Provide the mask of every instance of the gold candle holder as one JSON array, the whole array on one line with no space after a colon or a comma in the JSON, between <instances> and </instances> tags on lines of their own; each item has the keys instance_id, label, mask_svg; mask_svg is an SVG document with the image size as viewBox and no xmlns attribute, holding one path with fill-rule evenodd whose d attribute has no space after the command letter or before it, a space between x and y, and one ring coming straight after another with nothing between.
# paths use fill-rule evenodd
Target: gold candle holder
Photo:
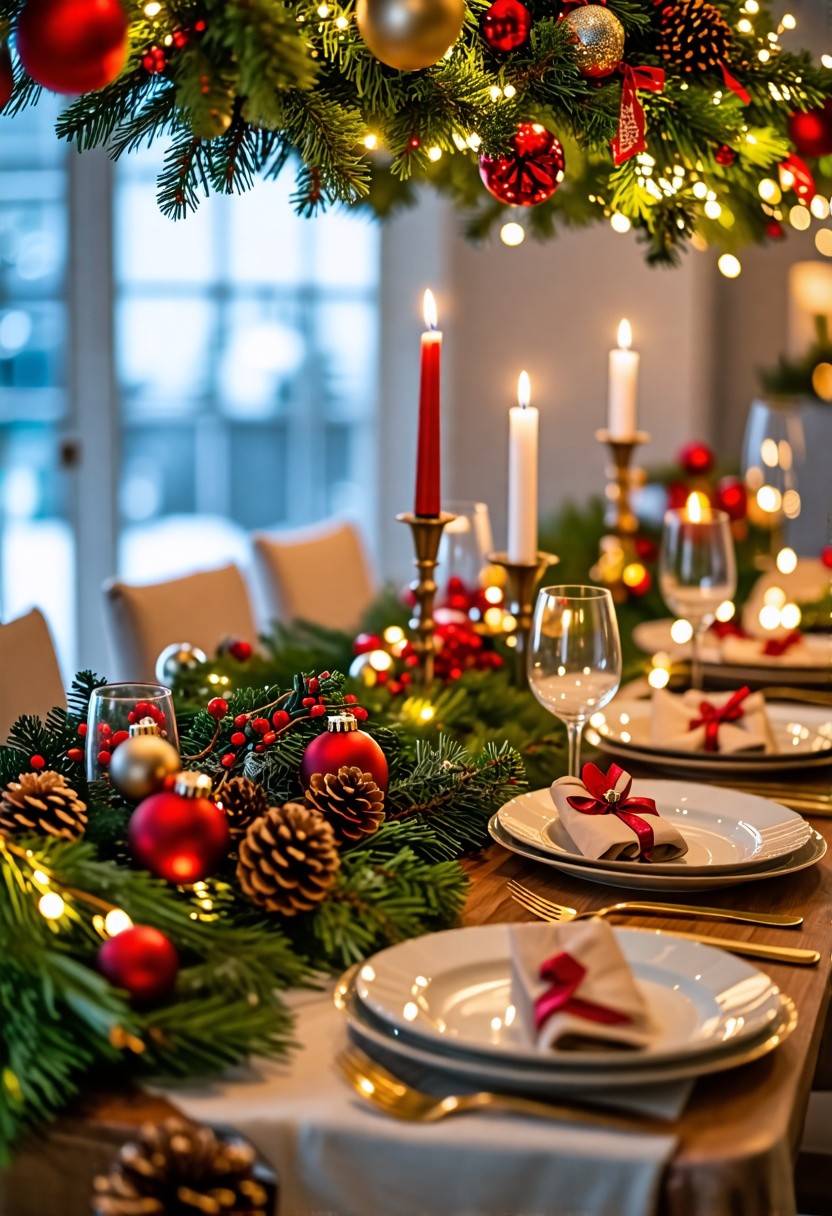
<instances>
[{"instance_id":1,"label":"gold candle holder","mask_svg":"<svg viewBox=\"0 0 832 1216\"><path fill-rule=\"evenodd\" d=\"M505 552L489 554L488 561L506 570L508 606L517 623L512 634L516 638L515 651L515 685L520 688L527 686L527 655L534 608L533 598L535 587L545 571L560 561L556 555L538 551L536 561L529 563L513 562Z\"/></svg>"},{"instance_id":2,"label":"gold candle holder","mask_svg":"<svg viewBox=\"0 0 832 1216\"><path fill-rule=\"evenodd\" d=\"M596 430L596 440L608 447L613 461L606 469L608 481L606 492L607 505L603 521L611 534L602 538L600 562L591 571L591 577L604 583L610 590L616 603L620 603L627 598L627 589L621 575L627 565L636 558L633 540L640 523L631 506L631 493L634 486L644 480L641 471L631 467L635 449L651 440L647 432L639 431L627 438L613 437L607 429Z\"/></svg>"},{"instance_id":3,"label":"gold candle holder","mask_svg":"<svg viewBox=\"0 0 832 1216\"><path fill-rule=\"evenodd\" d=\"M412 532L418 578L410 584L416 600L410 626L414 634L413 645L419 660L419 679L423 687L429 686L433 679L435 648L435 624L433 613L437 584L434 577L439 546L444 528L456 518L453 514L443 512L438 516L420 516L408 513L398 515L397 520L408 525Z\"/></svg>"}]
</instances>

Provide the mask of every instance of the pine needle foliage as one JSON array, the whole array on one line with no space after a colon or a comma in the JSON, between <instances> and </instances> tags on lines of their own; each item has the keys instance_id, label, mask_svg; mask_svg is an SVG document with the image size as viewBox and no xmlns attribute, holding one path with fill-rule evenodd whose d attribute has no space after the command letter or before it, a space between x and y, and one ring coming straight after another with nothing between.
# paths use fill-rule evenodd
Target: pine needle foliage
<instances>
[{"instance_id":1,"label":"pine needle foliage","mask_svg":"<svg viewBox=\"0 0 832 1216\"><path fill-rule=\"evenodd\" d=\"M125 0L130 22L129 54L120 76L105 88L77 99L58 119L58 134L83 149L105 144L116 157L161 138L169 141L158 189L159 205L169 217L184 218L210 193L249 190L258 176L274 177L292 163L297 176L293 202L300 213L311 217L333 203L368 208L381 217L415 201L414 183L426 182L449 196L462 213L467 234L479 240L506 216L506 208L486 193L479 178L477 156L505 154L518 121L539 121L555 132L567 150L567 178L551 199L528 211L527 224L533 236L547 240L564 227L602 222L617 212L629 220L651 263L673 263L694 235L725 249L765 240L799 197L787 190L781 208L762 203L757 190L761 176L774 174L789 151L788 113L818 106L829 91L825 76L805 51L784 51L768 3L749 16L736 0L714 0L732 31L726 66L751 97L745 104L729 90L719 70L684 73L662 58L662 9L654 0L608 0L625 31L624 66L664 68L666 77L663 93L641 93L647 140L646 154L616 170L609 145L617 129L622 86L620 70L596 82L579 75L569 27L541 0L528 0L534 23L527 44L504 56L491 51L480 26L489 0L469 0L461 35L447 55L425 70L404 73L377 62L359 35L352 0L170 0L150 19L138 0ZM16 60L10 115L38 102L40 89ZM0 0L0 28L13 33L23 0ZM144 66L150 51L163 53L161 70ZM719 202L724 218L707 215L704 202ZM722 147L736 153L731 166L716 159ZM715 197L704 199L693 189L703 181Z\"/></svg>"}]
</instances>

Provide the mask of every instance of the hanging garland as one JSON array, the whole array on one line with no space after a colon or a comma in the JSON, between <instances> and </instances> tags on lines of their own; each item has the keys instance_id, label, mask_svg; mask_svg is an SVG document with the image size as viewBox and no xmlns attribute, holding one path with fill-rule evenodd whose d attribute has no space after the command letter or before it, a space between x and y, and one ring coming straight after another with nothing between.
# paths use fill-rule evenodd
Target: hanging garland
<instances>
[{"instance_id":1,"label":"hanging garland","mask_svg":"<svg viewBox=\"0 0 832 1216\"><path fill-rule=\"evenodd\" d=\"M296 206L307 215L334 201L370 207L380 216L414 199L412 183L427 179L467 214L469 234L479 236L506 217L505 206L526 207L528 224L538 236L551 236L557 219L575 226L606 220L637 230L652 261L672 261L691 238L728 249L781 236L790 206L810 201L821 166L802 160L828 154L829 73L812 66L808 52L785 51L767 4L732 0L571 0L554 6L510 0L356 0L142 0L0 0L0 102L11 115L38 99L41 87L81 96L60 115L57 132L83 149L104 144L118 157L163 136L169 144L158 188L163 212L179 218L195 208L203 194L248 190L258 174L274 178L293 156L298 160ZM778 178L783 201L774 206L757 192L763 178ZM7 43L17 51L12 82Z\"/></svg>"}]
</instances>

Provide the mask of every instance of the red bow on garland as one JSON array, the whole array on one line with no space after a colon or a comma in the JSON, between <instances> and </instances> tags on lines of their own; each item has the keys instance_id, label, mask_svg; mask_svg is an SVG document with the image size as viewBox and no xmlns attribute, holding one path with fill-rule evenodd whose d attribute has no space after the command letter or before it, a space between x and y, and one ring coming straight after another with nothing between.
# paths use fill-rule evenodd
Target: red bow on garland
<instances>
[{"instance_id":1,"label":"red bow on garland","mask_svg":"<svg viewBox=\"0 0 832 1216\"><path fill-rule=\"evenodd\" d=\"M763 647L763 654L767 656L780 657L791 648L801 642L802 636L799 631L793 631L786 635L778 638L771 638L766 641Z\"/></svg>"},{"instance_id":2,"label":"red bow on garland","mask_svg":"<svg viewBox=\"0 0 832 1216\"><path fill-rule=\"evenodd\" d=\"M664 90L665 73L661 68L644 66L634 67L625 64L622 68L623 76L617 133L611 142L614 164L618 166L646 148L644 111L637 94L638 89L658 93Z\"/></svg>"},{"instance_id":3,"label":"red bow on garland","mask_svg":"<svg viewBox=\"0 0 832 1216\"><path fill-rule=\"evenodd\" d=\"M705 725L705 751L712 752L719 752L718 735L719 727L724 722L737 721L745 715L741 704L750 693L750 688L745 686L736 692L720 707L715 706L709 702L704 700L700 702L699 709L700 717L692 720L689 724L689 731Z\"/></svg>"},{"instance_id":4,"label":"red bow on garland","mask_svg":"<svg viewBox=\"0 0 832 1216\"><path fill-rule=\"evenodd\" d=\"M566 799L570 806L581 813L593 815L614 814L632 829L638 838L640 858L649 863L654 845L653 829L640 815L659 815L655 801L644 797L629 797L633 779L618 764L612 764L605 776L595 764L588 763L583 766L581 778L591 797L571 796ZM626 778L626 782L619 784L622 778Z\"/></svg>"},{"instance_id":5,"label":"red bow on garland","mask_svg":"<svg viewBox=\"0 0 832 1216\"><path fill-rule=\"evenodd\" d=\"M553 984L534 1002L535 1026L538 1031L552 1015L559 1011L572 1014L600 1024L613 1025L625 1023L631 1020L628 1015L598 1003L575 996L586 975L586 968L576 959L567 952L560 952L541 965L539 974L541 979L550 980Z\"/></svg>"}]
</instances>

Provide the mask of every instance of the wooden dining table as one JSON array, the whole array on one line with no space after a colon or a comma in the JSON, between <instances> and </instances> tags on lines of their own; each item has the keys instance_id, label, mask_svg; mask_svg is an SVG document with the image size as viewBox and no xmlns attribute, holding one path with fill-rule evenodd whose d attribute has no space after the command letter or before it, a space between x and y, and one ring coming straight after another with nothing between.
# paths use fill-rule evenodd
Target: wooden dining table
<instances>
[{"instance_id":1,"label":"wooden dining table","mask_svg":"<svg viewBox=\"0 0 832 1216\"><path fill-rule=\"evenodd\" d=\"M707 904L803 915L803 927L789 930L666 915L623 915L617 923L771 944L804 946L820 951L821 962L813 967L758 962L794 1002L798 1012L798 1027L787 1041L770 1055L730 1071L698 1079L684 1114L673 1129L680 1141L663 1179L659 1216L793 1216L793 1209L771 1204L775 1179L792 1172L813 1079L832 1088L832 1037L826 1031L832 952L832 855L801 873L707 892ZM88 1216L91 1179L110 1162L118 1145L143 1121L157 1121L173 1112L168 1101L140 1090L121 1092L104 1091L89 1093L83 1102L25 1145L0 1181L0 1216ZM528 920L531 914L512 900L505 884L513 878L551 899L582 911L603 907L628 893L585 882L510 853L496 844L464 862L472 883L462 919L467 925ZM808 818L832 846L832 819ZM678 897L661 893L661 902L674 902Z\"/></svg>"}]
</instances>

